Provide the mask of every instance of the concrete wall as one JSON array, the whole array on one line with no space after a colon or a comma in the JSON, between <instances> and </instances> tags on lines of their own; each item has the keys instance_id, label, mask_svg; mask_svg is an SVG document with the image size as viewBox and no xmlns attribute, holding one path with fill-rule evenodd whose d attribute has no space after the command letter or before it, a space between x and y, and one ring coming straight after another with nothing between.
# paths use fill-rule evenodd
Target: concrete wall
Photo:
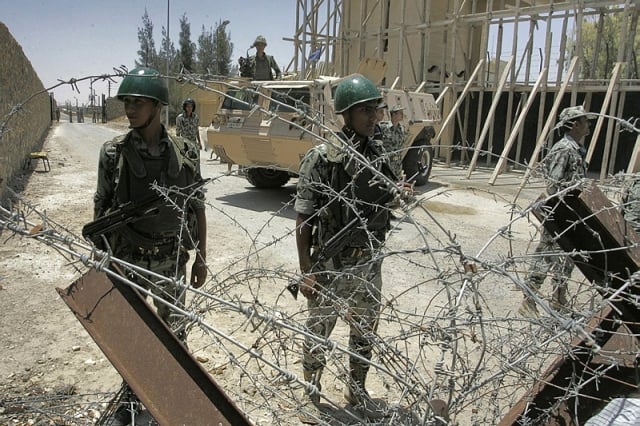
<instances>
[{"instance_id":1,"label":"concrete wall","mask_svg":"<svg viewBox=\"0 0 640 426\"><path fill-rule=\"evenodd\" d=\"M2 46L2 59L0 63L0 180L0 198L5 191L8 183L12 176L21 169L24 159L30 152L39 150L48 131L51 121L51 101L48 93L44 92L43 85L21 47L15 40L4 23L0 22L0 46ZM30 99L36 92L43 92ZM28 99L30 101L20 105Z\"/></svg>"}]
</instances>

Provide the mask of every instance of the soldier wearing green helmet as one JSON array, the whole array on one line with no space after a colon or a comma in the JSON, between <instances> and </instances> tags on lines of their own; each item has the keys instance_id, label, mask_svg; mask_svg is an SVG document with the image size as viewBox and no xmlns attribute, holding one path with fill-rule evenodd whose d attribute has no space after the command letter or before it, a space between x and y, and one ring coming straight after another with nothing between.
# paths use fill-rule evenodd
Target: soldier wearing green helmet
<instances>
[{"instance_id":1,"label":"soldier wearing green helmet","mask_svg":"<svg viewBox=\"0 0 640 426\"><path fill-rule=\"evenodd\" d=\"M326 361L324 355L325 348L319 343L329 338L340 314L350 327L349 349L354 355L350 356L349 368L350 378L345 389L345 399L367 419L378 419L384 416L384 404L372 399L365 387L373 346L371 339L376 333L381 305L381 275L382 257L380 253L390 226L389 206L400 192L396 186L397 179L389 167L380 141L373 138L381 94L371 81L359 74L354 74L341 81L335 92L335 110L343 116L344 126L338 135L311 149L301 162L295 207L297 213L296 226L296 240L299 264L303 278L300 285L301 292L307 298L308 316L306 326L317 338L307 337L303 349L303 370L305 380L313 386L306 386L306 403L298 416L303 423L317 424L322 421L319 406L321 384L320 380ZM344 312L337 312L336 305L345 307Z\"/></svg>"},{"instance_id":2,"label":"soldier wearing green helmet","mask_svg":"<svg viewBox=\"0 0 640 426\"><path fill-rule=\"evenodd\" d=\"M199 158L199 150L191 140L170 135L160 121L163 106L168 104L169 99L166 81L157 70L149 68L137 68L130 71L124 78L118 90L117 97L124 104L124 110L130 125L130 131L103 144L99 156L97 188L94 198L94 219L99 218L130 202L134 203L158 195L152 188L152 183L163 187L183 188L201 180ZM186 266L189 259L189 250L196 249L196 258L191 270L190 284L197 288L204 284L207 275L206 260L206 219L203 193L199 193L187 200L183 194L172 196L172 202L179 206L187 204L186 224L181 211L176 210L173 204L160 206L157 213L128 224L105 236L105 248L118 258L157 274L173 278L175 283L186 281ZM185 290L174 284L156 285L150 275L128 273L127 278L173 305L184 305ZM154 299L158 314L176 333L180 338L184 339L184 323L166 304ZM112 424L128 424L131 419L130 407L140 404L121 405L114 415ZM130 390L123 392L133 401L138 401Z\"/></svg>"}]
</instances>

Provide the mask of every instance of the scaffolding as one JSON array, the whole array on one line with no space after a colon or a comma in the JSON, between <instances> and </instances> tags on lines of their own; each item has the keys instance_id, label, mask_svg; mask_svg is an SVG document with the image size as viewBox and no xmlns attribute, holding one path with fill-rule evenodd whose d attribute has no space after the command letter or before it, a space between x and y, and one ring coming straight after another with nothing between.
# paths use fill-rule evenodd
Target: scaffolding
<instances>
[{"instance_id":1,"label":"scaffolding","mask_svg":"<svg viewBox=\"0 0 640 426\"><path fill-rule=\"evenodd\" d=\"M616 1L594 0L571 1L473 0L436 1L430 0L297 0L296 31L292 39L295 49L292 65L305 79L321 75L344 75L354 72L362 58L372 57L386 61L386 77L382 84L433 93L440 101L444 120L433 143L438 146L437 157L447 165L456 163L468 166L470 175L483 157L486 166L495 167L491 183L505 170L525 168L538 162L551 140L551 129L560 108L581 103L588 109L602 114L595 127L588 155L592 163L592 171L599 171L601 180L609 174L624 170L634 172L638 170L638 149L628 135L620 136L617 121L603 116L628 117L637 116L638 68L634 49L638 17L638 0ZM617 41L612 45L606 36L612 23L616 24Z\"/></svg>"}]
</instances>

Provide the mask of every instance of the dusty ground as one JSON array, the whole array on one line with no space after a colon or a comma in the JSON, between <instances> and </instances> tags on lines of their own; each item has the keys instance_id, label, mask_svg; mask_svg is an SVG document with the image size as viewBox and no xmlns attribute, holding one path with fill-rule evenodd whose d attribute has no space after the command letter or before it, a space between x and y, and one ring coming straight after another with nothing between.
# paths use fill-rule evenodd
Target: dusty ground
<instances>
[{"instance_id":1,"label":"dusty ground","mask_svg":"<svg viewBox=\"0 0 640 426\"><path fill-rule=\"evenodd\" d=\"M85 271L85 267L67 259L50 247L28 238L18 237L4 229L0 237L0 345L3 355L0 359L0 424L92 424L120 383L119 375L57 294L56 288L65 288ZM214 279L211 286L227 282L231 275L255 266L286 269L295 273L296 267L291 232L294 214L289 204L295 189L292 183L277 191L260 192L250 188L243 178L226 175L209 188L209 261ZM470 180L462 179L466 171L437 167L433 173L432 182L422 189L428 200L423 205L444 229L453 232L467 254L493 257L506 256L513 247L519 255L528 249L534 230L525 220L514 225L515 237L511 242L504 240L486 245L498 228L510 221L509 206L520 182L519 175L500 178L496 186L488 187L486 172L475 174ZM54 126L43 148L49 152L52 170L42 173L42 164L36 164L34 173L26 173L16 186L24 186L21 196L73 235L80 235L81 226L91 219L97 152L99 145L109 137L125 130L122 126L109 127L89 124L75 124L75 129L66 123ZM389 260L385 267L385 294L407 313L441 309L437 295L423 292L418 299L409 292L412 283L432 280L416 260L407 258ZM485 287L485 296L495 316L508 317L516 309L521 297L515 286ZM194 335L194 350L199 351L208 371L215 371L224 382L244 387L233 368L218 370L217 358L224 358L224 353L203 344L202 336ZM260 300L275 300L275 306L299 321L303 321L304 302L282 296L282 287L272 290L261 289ZM398 222L390 237L390 246L399 249L420 243L414 228L406 221ZM381 334L391 336L404 327L393 322L399 312L385 311ZM202 160L204 176L222 176L228 167L208 160L208 153ZM223 312L216 316L214 308L211 320L225 330L237 328L235 316ZM387 397L386 383L382 379L371 378L371 394L377 397ZM536 196L540 189L533 186L519 196L523 204ZM445 245L445 235L432 223L435 245ZM258 260L251 256L257 242L268 244ZM255 412L256 423L269 424L269 417ZM417 220L432 221L424 211L414 213ZM342 387L328 385L325 391L338 395ZM70 132L85 128L97 133L83 133L73 136ZM347 329L339 324L335 336L344 336ZM288 367L300 375L299 366L292 360Z\"/></svg>"}]
</instances>

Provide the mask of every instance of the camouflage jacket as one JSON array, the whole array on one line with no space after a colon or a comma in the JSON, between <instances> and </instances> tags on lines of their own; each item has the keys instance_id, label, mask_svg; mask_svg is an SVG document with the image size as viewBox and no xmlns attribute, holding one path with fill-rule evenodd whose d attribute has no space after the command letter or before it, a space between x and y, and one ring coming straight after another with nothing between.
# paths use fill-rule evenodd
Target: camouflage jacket
<instances>
[{"instance_id":1,"label":"camouflage jacket","mask_svg":"<svg viewBox=\"0 0 640 426\"><path fill-rule=\"evenodd\" d=\"M125 161L121 153L125 143L144 156L152 155L146 150L146 145L137 131L133 130L128 133L117 137L103 144L99 156L97 187L94 197L94 217L100 217L119 204L115 197L116 191L121 179L121 171L125 166ZM194 180L201 178L200 169L200 164L198 160L199 150L191 141L183 138L170 136L163 126L163 135L160 142L160 155L167 155L168 159L166 166L167 173L171 175L178 175L185 167L190 170ZM140 164L126 164L128 168L132 169L135 176L145 172ZM199 200L197 208L204 208L204 204Z\"/></svg>"},{"instance_id":2,"label":"camouflage jacket","mask_svg":"<svg viewBox=\"0 0 640 426\"><path fill-rule=\"evenodd\" d=\"M555 143L543 161L545 169L545 176L548 194L552 195L559 191L576 183L580 180L586 178L586 169L587 165L585 161L586 151L583 145L578 144L575 140L566 134L562 139Z\"/></svg>"},{"instance_id":3,"label":"camouflage jacket","mask_svg":"<svg viewBox=\"0 0 640 426\"><path fill-rule=\"evenodd\" d=\"M179 114L176 119L176 135L184 137L192 141L197 142L199 141L198 137L199 133L199 118L196 113L192 113L191 117L188 117L183 114Z\"/></svg>"},{"instance_id":4,"label":"camouflage jacket","mask_svg":"<svg viewBox=\"0 0 640 426\"><path fill-rule=\"evenodd\" d=\"M369 245L367 231L373 234L379 243L384 241L389 225L388 209L384 205L394 199L395 195L385 184L375 185L368 184L376 179L365 168L372 167L390 178L390 169L381 142L370 138L366 141L368 145L363 154L370 163L360 164L345 147L351 143L342 133L343 141L333 138L327 143L316 146L307 153L301 163L297 188L297 195L294 207L297 213L314 216L314 245L327 241L347 224L360 214L366 211L366 230L359 226L363 235L351 234L349 245L355 247ZM368 183L360 182L361 177ZM376 206L371 210L370 205Z\"/></svg>"},{"instance_id":5,"label":"camouflage jacket","mask_svg":"<svg viewBox=\"0 0 640 426\"><path fill-rule=\"evenodd\" d=\"M275 71L275 79L280 78L281 72L273 56L264 54L264 57L260 58L255 55L249 57L250 64L252 77L255 80L274 80L273 72Z\"/></svg>"},{"instance_id":6,"label":"camouflage jacket","mask_svg":"<svg viewBox=\"0 0 640 426\"><path fill-rule=\"evenodd\" d=\"M157 152L150 152L140 134L135 129L104 143L99 154L98 177L97 188L94 197L94 218L98 218L128 202L135 202L158 195L150 185L186 187L202 179L200 174L199 151L192 142L184 138L169 136L164 128ZM158 240L172 240L179 234L182 213L172 205L161 205L156 215L143 218L114 233L111 243L113 248L127 255L127 249L120 247L124 237L118 234L126 235L129 245L141 247L145 244L151 246ZM188 199L187 226L192 235L196 235L197 227L195 210L204 209L204 193L198 192L195 196ZM169 195L177 205L183 205L185 198L181 194ZM183 244L188 250L191 242L183 240Z\"/></svg>"},{"instance_id":7,"label":"camouflage jacket","mask_svg":"<svg viewBox=\"0 0 640 426\"><path fill-rule=\"evenodd\" d=\"M623 212L625 220L627 221L636 232L640 234L640 175L635 173L633 177L625 190L626 193L623 200Z\"/></svg>"},{"instance_id":8,"label":"camouflage jacket","mask_svg":"<svg viewBox=\"0 0 640 426\"><path fill-rule=\"evenodd\" d=\"M382 132L382 139L385 151L388 153L389 161L392 169L398 181L402 176L402 161L403 149L408 133L400 123L394 126L381 126Z\"/></svg>"}]
</instances>

